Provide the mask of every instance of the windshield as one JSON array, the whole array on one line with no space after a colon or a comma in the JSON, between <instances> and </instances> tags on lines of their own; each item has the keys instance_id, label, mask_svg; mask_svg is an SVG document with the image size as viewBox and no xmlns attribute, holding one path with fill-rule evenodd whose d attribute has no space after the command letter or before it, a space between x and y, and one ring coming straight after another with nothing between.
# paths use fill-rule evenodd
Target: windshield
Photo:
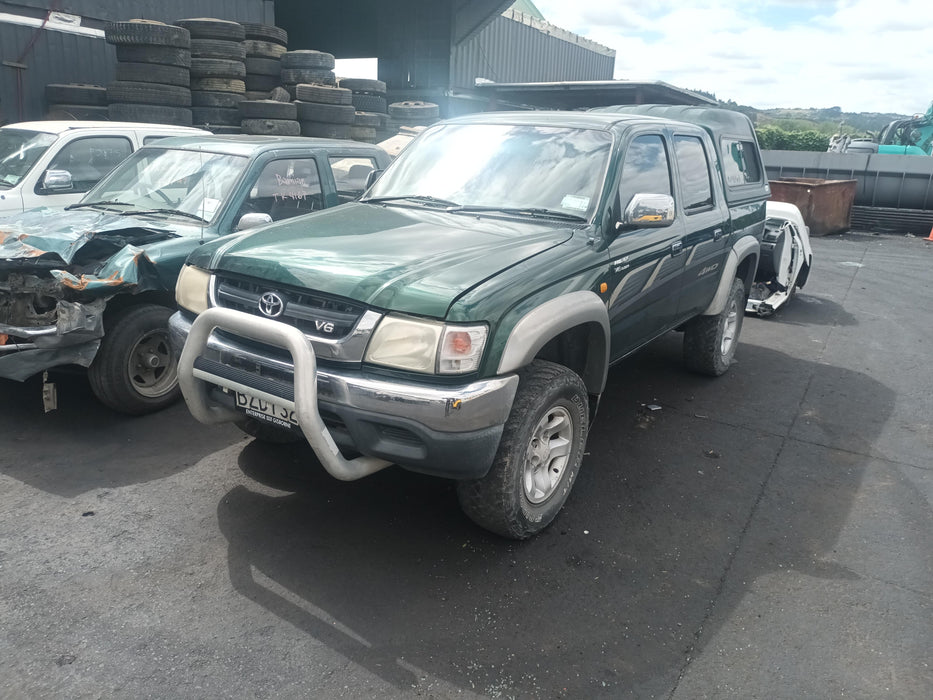
<instances>
[{"instance_id":1,"label":"windshield","mask_svg":"<svg viewBox=\"0 0 933 700\"><path fill-rule=\"evenodd\" d=\"M41 156L58 137L53 134L24 130L2 128L0 132L0 188L7 189L14 187L22 180Z\"/></svg>"},{"instance_id":2,"label":"windshield","mask_svg":"<svg viewBox=\"0 0 933 700\"><path fill-rule=\"evenodd\" d=\"M450 124L427 131L413 143L372 187L363 201L411 198L415 201L453 207L523 211L549 212L588 221L595 212L607 167L613 137L609 132L591 129L518 125L476 124Z\"/></svg>"},{"instance_id":3,"label":"windshield","mask_svg":"<svg viewBox=\"0 0 933 700\"><path fill-rule=\"evenodd\" d=\"M175 211L211 222L229 196L234 184L248 165L248 158L244 157L206 152L155 147L146 147L139 150L122 163L83 198L81 205L86 206L99 202L111 205L127 205L130 213L136 209L165 212Z\"/></svg>"}]
</instances>

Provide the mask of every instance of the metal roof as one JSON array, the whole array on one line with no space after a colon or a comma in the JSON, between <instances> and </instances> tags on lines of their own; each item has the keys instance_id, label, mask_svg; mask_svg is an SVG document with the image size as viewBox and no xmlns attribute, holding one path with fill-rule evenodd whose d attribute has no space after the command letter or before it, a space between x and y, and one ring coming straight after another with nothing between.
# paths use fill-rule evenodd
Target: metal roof
<instances>
[{"instance_id":1,"label":"metal roof","mask_svg":"<svg viewBox=\"0 0 933 700\"><path fill-rule=\"evenodd\" d=\"M621 80L585 81L518 83L480 83L475 86L475 93L488 99L491 106L507 106L549 109L584 109L594 107L653 103L673 105L717 105L716 100L663 82L640 82Z\"/></svg>"}]
</instances>

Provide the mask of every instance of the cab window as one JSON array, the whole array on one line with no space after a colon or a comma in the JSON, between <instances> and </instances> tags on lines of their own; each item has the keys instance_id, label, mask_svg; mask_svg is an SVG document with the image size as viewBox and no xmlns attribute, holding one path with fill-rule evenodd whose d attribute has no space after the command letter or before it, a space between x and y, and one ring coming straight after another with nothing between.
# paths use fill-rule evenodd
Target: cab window
<instances>
[{"instance_id":1,"label":"cab window","mask_svg":"<svg viewBox=\"0 0 933 700\"><path fill-rule=\"evenodd\" d=\"M672 194L670 165L666 145L661 136L652 134L637 137L629 145L623 162L620 189L620 197L623 210L635 194Z\"/></svg>"},{"instance_id":2,"label":"cab window","mask_svg":"<svg viewBox=\"0 0 933 700\"><path fill-rule=\"evenodd\" d=\"M753 142L725 138L721 140L723 155L723 168L727 185L733 187L759 183L762 179L762 172L758 157L758 149Z\"/></svg>"},{"instance_id":3,"label":"cab window","mask_svg":"<svg viewBox=\"0 0 933 700\"><path fill-rule=\"evenodd\" d=\"M265 165L252 186L240 212L240 216L249 213L267 213L276 221L308 213L323 208L322 190L317 164L314 158L287 158L273 161Z\"/></svg>"},{"instance_id":4,"label":"cab window","mask_svg":"<svg viewBox=\"0 0 933 700\"><path fill-rule=\"evenodd\" d=\"M335 181L338 199L342 203L352 201L361 196L365 189L367 177L377 166L374 159L366 157L330 157L330 163Z\"/></svg>"},{"instance_id":5,"label":"cab window","mask_svg":"<svg viewBox=\"0 0 933 700\"><path fill-rule=\"evenodd\" d=\"M674 136L674 148L677 160L684 209L688 214L710 208L713 204L712 186L710 176L709 160L703 144L699 138L690 136Z\"/></svg>"},{"instance_id":6,"label":"cab window","mask_svg":"<svg viewBox=\"0 0 933 700\"><path fill-rule=\"evenodd\" d=\"M116 136L102 136L76 139L62 148L49 165L48 170L63 170L71 173L73 184L72 193L82 193L88 191L117 165L129 156L133 150L132 144L128 138ZM37 194L47 193L37 186Z\"/></svg>"}]
</instances>

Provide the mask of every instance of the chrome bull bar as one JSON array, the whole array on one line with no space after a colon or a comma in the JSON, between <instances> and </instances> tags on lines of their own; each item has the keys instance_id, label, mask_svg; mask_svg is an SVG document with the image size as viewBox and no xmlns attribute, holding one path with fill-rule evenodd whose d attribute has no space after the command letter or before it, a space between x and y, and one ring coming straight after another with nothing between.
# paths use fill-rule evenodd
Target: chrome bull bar
<instances>
[{"instance_id":1,"label":"chrome bull bar","mask_svg":"<svg viewBox=\"0 0 933 700\"><path fill-rule=\"evenodd\" d=\"M200 422L208 424L231 422L242 418L244 414L210 400L209 385L219 386L278 404L294 412L302 432L326 470L335 478L346 481L359 479L389 466L392 462L369 456L362 456L349 460L344 458L323 421L318 409L316 356L310 343L298 329L270 319L262 318L231 309L212 307L197 316L192 325L179 360L178 373L180 388L191 413ZM291 354L294 366L294 401L289 400L214 374L195 366L196 361L207 347L209 337L215 329L225 330L243 337L281 347Z\"/></svg>"}]
</instances>

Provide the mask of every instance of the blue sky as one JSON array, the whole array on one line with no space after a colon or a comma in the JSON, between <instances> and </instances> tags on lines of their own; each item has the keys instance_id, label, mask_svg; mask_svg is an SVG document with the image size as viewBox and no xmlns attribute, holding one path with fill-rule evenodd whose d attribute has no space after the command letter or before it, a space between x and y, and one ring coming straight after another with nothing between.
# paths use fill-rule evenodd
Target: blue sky
<instances>
[{"instance_id":1,"label":"blue sky","mask_svg":"<svg viewBox=\"0 0 933 700\"><path fill-rule=\"evenodd\" d=\"M845 111L913 113L927 111L933 97L933 0L765 0L754 3L731 0L696 0L688 4L673 0L533 0L548 22L609 47L617 51L615 77L619 79L663 81L680 87L714 92L718 97L761 108L782 107L840 107Z\"/></svg>"}]
</instances>

